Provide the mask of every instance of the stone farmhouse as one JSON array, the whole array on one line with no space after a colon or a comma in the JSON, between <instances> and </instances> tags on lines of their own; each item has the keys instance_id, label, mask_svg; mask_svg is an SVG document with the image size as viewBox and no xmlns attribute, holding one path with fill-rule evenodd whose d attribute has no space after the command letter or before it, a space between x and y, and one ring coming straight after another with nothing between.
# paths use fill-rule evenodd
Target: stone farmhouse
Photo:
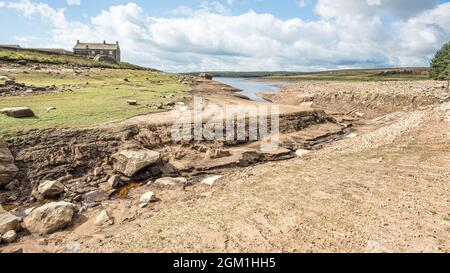
<instances>
[{"instance_id":1,"label":"stone farmhouse","mask_svg":"<svg viewBox=\"0 0 450 273\"><path fill-rule=\"evenodd\" d=\"M106 56L113 59L118 62L121 60L121 56L119 42L117 42L114 44L110 44L105 41L102 43L82 43L78 40L73 50L74 54L77 55L95 58L101 56Z\"/></svg>"}]
</instances>

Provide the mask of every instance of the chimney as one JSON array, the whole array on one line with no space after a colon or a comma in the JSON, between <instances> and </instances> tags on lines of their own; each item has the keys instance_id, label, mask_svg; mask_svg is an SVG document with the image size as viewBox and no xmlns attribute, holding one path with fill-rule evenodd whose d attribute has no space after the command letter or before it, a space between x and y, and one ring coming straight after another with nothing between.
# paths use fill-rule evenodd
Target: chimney
<instances>
[{"instance_id":1,"label":"chimney","mask_svg":"<svg viewBox=\"0 0 450 273\"><path fill-rule=\"evenodd\" d=\"M103 44L106 44L106 41L104 39Z\"/></svg>"},{"instance_id":2,"label":"chimney","mask_svg":"<svg viewBox=\"0 0 450 273\"><path fill-rule=\"evenodd\" d=\"M77 40L77 44L81 43L80 42L80 40Z\"/></svg>"},{"instance_id":3,"label":"chimney","mask_svg":"<svg viewBox=\"0 0 450 273\"><path fill-rule=\"evenodd\" d=\"M116 45L119 45L119 43L120 42L116 41Z\"/></svg>"}]
</instances>

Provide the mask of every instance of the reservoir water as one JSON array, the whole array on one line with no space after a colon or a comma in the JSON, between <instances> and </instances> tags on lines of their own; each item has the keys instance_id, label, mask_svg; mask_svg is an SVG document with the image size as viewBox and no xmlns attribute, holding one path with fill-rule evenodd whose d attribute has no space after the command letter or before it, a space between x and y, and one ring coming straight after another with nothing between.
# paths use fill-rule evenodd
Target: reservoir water
<instances>
[{"instance_id":1,"label":"reservoir water","mask_svg":"<svg viewBox=\"0 0 450 273\"><path fill-rule=\"evenodd\" d=\"M283 82L267 82L253 79L245 78L226 78L218 77L213 79L214 80L234 87L243 91L238 94L240 94L247 97L252 100L260 102L264 102L265 100L257 95L258 92L278 92L282 91L282 89L274 85L279 84Z\"/></svg>"}]
</instances>

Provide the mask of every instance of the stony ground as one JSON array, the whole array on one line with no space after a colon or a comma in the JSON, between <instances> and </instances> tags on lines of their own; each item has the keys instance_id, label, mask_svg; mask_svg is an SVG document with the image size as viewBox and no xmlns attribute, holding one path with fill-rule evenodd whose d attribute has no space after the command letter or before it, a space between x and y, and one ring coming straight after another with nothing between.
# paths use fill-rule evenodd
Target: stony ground
<instances>
[{"instance_id":1,"label":"stony ground","mask_svg":"<svg viewBox=\"0 0 450 273\"><path fill-rule=\"evenodd\" d=\"M189 202L177 202L156 213L147 219L139 219L132 223L115 228L98 245L98 240L89 240L81 245L83 251L165 252L170 251L195 252L207 251L232 252L236 251L253 252L257 251L280 252L450 252L450 214L449 210L450 170L450 104L437 109L402 114L387 124L375 125L366 134L363 127L358 137L337 142L306 158L266 164L237 171L225 177L218 187L193 204Z\"/></svg>"},{"instance_id":2,"label":"stony ground","mask_svg":"<svg viewBox=\"0 0 450 273\"><path fill-rule=\"evenodd\" d=\"M282 161L267 162L245 167L232 167L210 171L206 175L222 175L212 186L195 182L197 178L189 178L191 185L152 183L147 185L132 183L122 189L110 200L104 200L98 207L80 208L72 224L62 231L47 235L21 233L19 240L12 244L2 246L1 251L50 252L269 252L450 252L450 230L449 192L450 184L450 103L441 82L407 82L418 89L413 88L414 100L407 99L407 91L402 91L405 99L399 101L395 93L406 83L326 83L329 89L314 93L312 99L303 99L311 95L309 87L306 91L301 87L311 83L300 83L287 86L288 92L271 97L274 101L287 102L283 107L286 114L313 107L325 110L335 118L339 124L352 123L354 130L343 139L333 141L301 157ZM212 83L193 90L201 94L210 102L245 103L223 87ZM124 126L162 123L171 120L164 114L137 117L123 122ZM332 131L335 123L311 125L306 129L287 134L294 140L297 133L304 139L312 129L317 134L316 126ZM142 194L151 191L157 198L142 208ZM330 91L335 99L327 107ZM349 89L346 94L340 91L344 86ZM292 100L293 95L303 98ZM374 104L379 97L382 103ZM361 95L360 88L367 90Z\"/></svg>"}]
</instances>

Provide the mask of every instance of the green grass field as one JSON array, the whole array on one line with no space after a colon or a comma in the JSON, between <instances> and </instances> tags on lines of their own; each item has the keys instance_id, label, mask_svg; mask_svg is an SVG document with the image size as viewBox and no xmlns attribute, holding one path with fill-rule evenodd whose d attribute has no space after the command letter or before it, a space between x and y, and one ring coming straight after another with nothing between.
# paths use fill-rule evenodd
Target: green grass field
<instances>
[{"instance_id":1,"label":"green grass field","mask_svg":"<svg viewBox=\"0 0 450 273\"><path fill-rule=\"evenodd\" d=\"M60 89L72 88L73 92L65 92L47 93L35 96L17 97L0 97L0 108L25 106L31 108L36 114L35 118L16 119L0 114L0 138L7 138L12 137L19 132L25 132L32 129L59 128L94 125L102 123L123 120L133 116L160 111L144 105L163 103L180 100L187 95L184 91L186 87L176 82L176 77L166 73L143 70L111 69L97 69L93 71L87 71L77 75L71 70L64 70L60 72L52 73L41 71L26 73L20 72L8 73L0 72L0 74L15 78L17 82L38 86L56 85ZM128 99L138 100L139 105L131 106L126 103ZM55 107L57 110L47 111L48 107ZM168 97L173 94L173 98Z\"/></svg>"}]
</instances>

